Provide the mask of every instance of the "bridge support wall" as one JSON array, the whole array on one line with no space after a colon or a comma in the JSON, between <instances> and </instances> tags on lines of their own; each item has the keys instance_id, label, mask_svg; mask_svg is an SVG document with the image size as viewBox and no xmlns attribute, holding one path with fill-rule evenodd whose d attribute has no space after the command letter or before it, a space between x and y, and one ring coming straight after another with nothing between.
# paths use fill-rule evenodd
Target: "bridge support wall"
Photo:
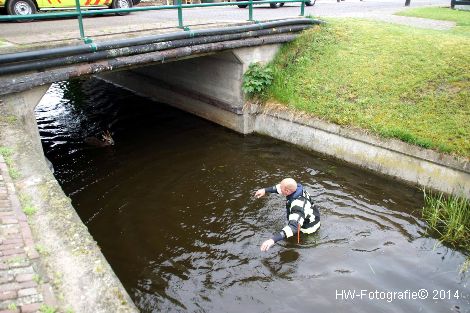
<instances>
[{"instance_id":1,"label":"bridge support wall","mask_svg":"<svg viewBox=\"0 0 470 313\"><path fill-rule=\"evenodd\" d=\"M22 125L24 132L28 137L28 138L33 144L29 147L37 153L44 155L40 139L37 125L34 112L34 109L50 87L49 83L48 85L37 87L24 92L7 95L2 97L0 101L0 114L2 117L2 122L13 124L18 121Z\"/></svg>"}]
</instances>

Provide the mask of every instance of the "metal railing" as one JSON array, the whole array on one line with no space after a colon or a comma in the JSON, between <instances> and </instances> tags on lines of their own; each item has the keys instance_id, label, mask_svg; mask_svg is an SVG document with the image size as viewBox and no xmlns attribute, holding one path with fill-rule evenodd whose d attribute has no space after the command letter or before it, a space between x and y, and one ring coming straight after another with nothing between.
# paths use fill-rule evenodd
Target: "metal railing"
<instances>
[{"instance_id":1,"label":"metal railing","mask_svg":"<svg viewBox=\"0 0 470 313\"><path fill-rule=\"evenodd\" d=\"M454 9L455 5L470 5L470 1L468 0L451 0L451 8Z\"/></svg>"},{"instance_id":2,"label":"metal railing","mask_svg":"<svg viewBox=\"0 0 470 313\"><path fill-rule=\"evenodd\" d=\"M183 9L187 8L206 7L212 7L242 5L246 5L248 8L248 21L255 21L253 18L253 4L288 3L301 3L300 8L300 16L305 16L305 0L281 0L283 1L270 0L252 1L254 0L231 2L208 3L192 4L182 4L180 0L176 0L177 4L175 5L148 6L144 7L136 7L121 9L115 9L83 10L80 6L79 0L75 0L75 10L70 12L33 14L27 15L16 15L0 16L0 21L36 20L37 19L49 19L69 17L76 17L78 21L78 25L81 39L87 44L93 42L91 38L86 37L82 19L84 16L101 15L113 13L122 13L143 11L170 10L176 9L178 13L178 27L185 30L190 31L189 27L185 27L183 21Z\"/></svg>"}]
</instances>

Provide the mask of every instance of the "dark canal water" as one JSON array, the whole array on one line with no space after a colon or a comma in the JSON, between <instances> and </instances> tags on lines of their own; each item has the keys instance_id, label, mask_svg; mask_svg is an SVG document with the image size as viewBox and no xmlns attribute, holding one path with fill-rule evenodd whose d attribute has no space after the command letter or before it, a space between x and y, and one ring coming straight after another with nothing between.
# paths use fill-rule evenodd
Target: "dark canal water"
<instances>
[{"instance_id":1,"label":"dark canal water","mask_svg":"<svg viewBox=\"0 0 470 313\"><path fill-rule=\"evenodd\" d=\"M466 312L470 313L468 275L458 273L465 259L462 254L442 246L425 235L425 223L419 218L423 195L419 190L265 137L240 135L201 119L97 80L92 79L54 84L37 108L37 120L46 154L54 165L56 177L128 292L142 312ZM255 201L252 194L259 188L271 185L288 176L301 181L312 194L322 209L322 226L317 234L302 237L299 245L294 239L276 245L266 253L260 252L259 245L285 223L283 198L272 195ZM83 139L106 129L114 133L115 146L102 148L87 146Z\"/></svg>"}]
</instances>

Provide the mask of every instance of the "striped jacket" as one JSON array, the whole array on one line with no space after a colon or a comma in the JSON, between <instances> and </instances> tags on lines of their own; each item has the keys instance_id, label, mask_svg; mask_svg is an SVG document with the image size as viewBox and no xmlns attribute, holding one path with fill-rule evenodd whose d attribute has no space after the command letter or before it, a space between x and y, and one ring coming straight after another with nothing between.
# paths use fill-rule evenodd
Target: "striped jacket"
<instances>
[{"instance_id":1,"label":"striped jacket","mask_svg":"<svg viewBox=\"0 0 470 313\"><path fill-rule=\"evenodd\" d=\"M299 225L301 233L309 234L314 233L320 226L320 215L318 207L314 204L312 199L308 192L304 190L302 184L297 184L297 188L295 192L286 197L286 214L288 222L286 226L278 233L277 233L271 238L276 242L283 239L291 237L296 233ZM281 194L280 185L278 185L271 187L265 188L265 192Z\"/></svg>"}]
</instances>

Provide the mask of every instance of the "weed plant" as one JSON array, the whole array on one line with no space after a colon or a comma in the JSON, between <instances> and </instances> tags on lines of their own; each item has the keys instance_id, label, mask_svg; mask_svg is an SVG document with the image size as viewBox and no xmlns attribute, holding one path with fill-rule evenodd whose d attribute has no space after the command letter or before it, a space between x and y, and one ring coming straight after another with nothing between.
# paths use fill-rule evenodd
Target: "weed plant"
<instances>
[{"instance_id":1,"label":"weed plant","mask_svg":"<svg viewBox=\"0 0 470 313\"><path fill-rule=\"evenodd\" d=\"M15 167L14 169L12 156L13 152L11 148L0 146L0 155L2 155L7 165L10 177L15 180L16 179L17 179L21 176L19 172Z\"/></svg>"},{"instance_id":2,"label":"weed plant","mask_svg":"<svg viewBox=\"0 0 470 313\"><path fill-rule=\"evenodd\" d=\"M422 212L423 217L428 223L431 232L437 235L440 241L456 248L463 250L466 255L470 257L470 200L464 197L452 196L446 196L441 193L435 194L424 191L424 197L425 203Z\"/></svg>"},{"instance_id":3,"label":"weed plant","mask_svg":"<svg viewBox=\"0 0 470 313\"><path fill-rule=\"evenodd\" d=\"M242 88L245 93L251 98L264 98L267 88L271 85L273 78L273 73L271 67L263 65L259 63L252 63L244 75Z\"/></svg>"}]
</instances>

